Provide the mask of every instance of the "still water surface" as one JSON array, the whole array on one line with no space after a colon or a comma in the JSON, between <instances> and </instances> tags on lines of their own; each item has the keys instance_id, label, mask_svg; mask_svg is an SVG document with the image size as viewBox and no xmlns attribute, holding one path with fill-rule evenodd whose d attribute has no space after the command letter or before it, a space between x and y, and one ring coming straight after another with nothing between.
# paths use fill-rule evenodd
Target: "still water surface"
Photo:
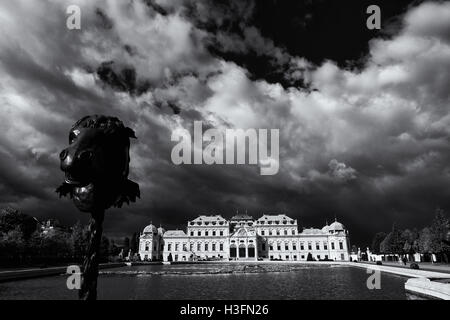
<instances>
[{"instance_id":1,"label":"still water surface","mask_svg":"<svg viewBox=\"0 0 450 320\"><path fill-rule=\"evenodd\" d=\"M206 264L204 265L152 265L114 268L101 271L98 285L99 299L246 299L406 299L404 284L407 278L389 274L381 273L381 290L369 290L366 284L367 278L371 275L364 269L348 266L338 266L274 265L265 265ZM4 283L0 283L0 299L77 299L77 292L68 290L66 286L66 276L57 276Z\"/></svg>"}]
</instances>

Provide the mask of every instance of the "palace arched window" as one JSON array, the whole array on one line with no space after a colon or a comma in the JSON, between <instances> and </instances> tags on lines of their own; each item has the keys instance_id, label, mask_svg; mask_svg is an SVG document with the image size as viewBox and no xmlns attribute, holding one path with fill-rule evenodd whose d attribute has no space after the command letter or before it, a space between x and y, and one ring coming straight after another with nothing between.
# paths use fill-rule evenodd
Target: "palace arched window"
<instances>
[{"instance_id":1,"label":"palace arched window","mask_svg":"<svg viewBox=\"0 0 450 320\"><path fill-rule=\"evenodd\" d=\"M255 257L255 246L252 244L251 243L248 247L248 257L250 258Z\"/></svg>"},{"instance_id":2,"label":"palace arched window","mask_svg":"<svg viewBox=\"0 0 450 320\"><path fill-rule=\"evenodd\" d=\"M230 257L232 258L236 258L237 256L237 250L236 245L232 244L230 247Z\"/></svg>"}]
</instances>

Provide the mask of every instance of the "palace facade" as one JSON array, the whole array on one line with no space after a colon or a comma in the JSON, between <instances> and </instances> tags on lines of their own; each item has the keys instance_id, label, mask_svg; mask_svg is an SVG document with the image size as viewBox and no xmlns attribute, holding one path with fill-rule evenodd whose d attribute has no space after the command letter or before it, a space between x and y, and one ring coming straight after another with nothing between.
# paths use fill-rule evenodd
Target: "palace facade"
<instances>
[{"instance_id":1,"label":"palace facade","mask_svg":"<svg viewBox=\"0 0 450 320\"><path fill-rule=\"evenodd\" d=\"M186 230L167 230L150 225L146 226L140 235L139 254L141 260L150 261L188 261L211 260L240 260L245 261L268 260L309 261L318 260L349 261L349 233L342 224L336 221L320 229L312 228L305 228L300 233L297 221L283 214L273 215L265 214L257 220L248 215L237 215L228 220L219 215L201 215L193 220L188 222Z\"/></svg>"}]
</instances>

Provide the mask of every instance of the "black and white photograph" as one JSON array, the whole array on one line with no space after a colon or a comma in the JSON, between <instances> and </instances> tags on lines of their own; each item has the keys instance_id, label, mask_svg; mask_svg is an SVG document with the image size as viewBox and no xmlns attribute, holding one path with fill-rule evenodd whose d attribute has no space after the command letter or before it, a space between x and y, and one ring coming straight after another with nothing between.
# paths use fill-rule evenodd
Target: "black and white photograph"
<instances>
[{"instance_id":1,"label":"black and white photograph","mask_svg":"<svg viewBox=\"0 0 450 320\"><path fill-rule=\"evenodd\" d=\"M146 300L154 308L165 302L167 319L276 318L279 307L289 303L290 309L305 300L411 300L450 300L450 1L229 0L0 0L0 241L0 300Z\"/></svg>"}]
</instances>

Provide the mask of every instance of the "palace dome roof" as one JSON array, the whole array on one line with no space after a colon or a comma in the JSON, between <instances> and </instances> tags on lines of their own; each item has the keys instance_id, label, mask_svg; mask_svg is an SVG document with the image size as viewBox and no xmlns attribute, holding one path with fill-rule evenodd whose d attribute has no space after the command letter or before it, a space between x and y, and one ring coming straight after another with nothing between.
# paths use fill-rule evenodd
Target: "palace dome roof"
<instances>
[{"instance_id":1,"label":"palace dome roof","mask_svg":"<svg viewBox=\"0 0 450 320\"><path fill-rule=\"evenodd\" d=\"M345 229L344 225L336 221L334 222L329 226L329 230L332 231L344 231Z\"/></svg>"}]
</instances>

